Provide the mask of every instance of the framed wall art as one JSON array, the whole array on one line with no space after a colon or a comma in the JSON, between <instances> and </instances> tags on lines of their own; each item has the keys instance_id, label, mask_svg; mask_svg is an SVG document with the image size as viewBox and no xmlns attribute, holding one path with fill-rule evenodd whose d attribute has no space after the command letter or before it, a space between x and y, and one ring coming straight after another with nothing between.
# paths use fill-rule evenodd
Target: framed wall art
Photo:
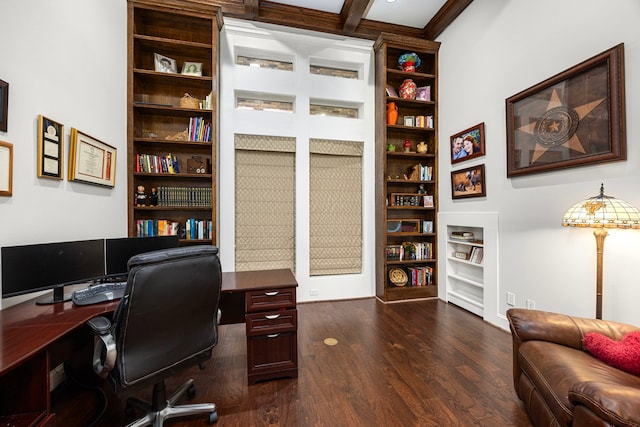
<instances>
[{"instance_id":1,"label":"framed wall art","mask_svg":"<svg viewBox=\"0 0 640 427\"><path fill-rule=\"evenodd\" d=\"M115 187L116 148L115 148L79 131L75 128L71 128L70 139L70 151L68 179L71 181L76 181L100 186Z\"/></svg>"},{"instance_id":2,"label":"framed wall art","mask_svg":"<svg viewBox=\"0 0 640 427\"><path fill-rule=\"evenodd\" d=\"M475 158L486 154L485 153L484 123L480 123L450 137L451 157L451 164L456 163Z\"/></svg>"},{"instance_id":3,"label":"framed wall art","mask_svg":"<svg viewBox=\"0 0 640 427\"><path fill-rule=\"evenodd\" d=\"M452 199L456 199L478 197L486 196L485 171L485 165L483 164L464 169L453 171L451 173Z\"/></svg>"},{"instance_id":4,"label":"framed wall art","mask_svg":"<svg viewBox=\"0 0 640 427\"><path fill-rule=\"evenodd\" d=\"M63 175L64 159L63 160L64 148L64 126L57 122L39 114L38 119L38 166L37 177L44 178L62 179Z\"/></svg>"},{"instance_id":5,"label":"framed wall art","mask_svg":"<svg viewBox=\"0 0 640 427\"><path fill-rule=\"evenodd\" d=\"M9 85L7 82L0 80L0 131L7 132L8 124L8 97Z\"/></svg>"},{"instance_id":6,"label":"framed wall art","mask_svg":"<svg viewBox=\"0 0 640 427\"><path fill-rule=\"evenodd\" d=\"M0 141L0 196L12 196L13 158L13 145L6 142Z\"/></svg>"},{"instance_id":7,"label":"framed wall art","mask_svg":"<svg viewBox=\"0 0 640 427\"><path fill-rule=\"evenodd\" d=\"M566 168L626 159L625 103L624 98L624 45L620 44L511 97L506 100L507 144L507 176L511 177Z\"/></svg>"}]
</instances>

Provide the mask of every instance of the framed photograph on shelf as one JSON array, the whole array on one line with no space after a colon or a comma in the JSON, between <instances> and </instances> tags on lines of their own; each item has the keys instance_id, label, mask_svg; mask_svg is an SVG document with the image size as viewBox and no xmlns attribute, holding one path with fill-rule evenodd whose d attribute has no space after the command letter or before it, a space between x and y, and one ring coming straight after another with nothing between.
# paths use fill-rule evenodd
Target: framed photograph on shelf
<instances>
[{"instance_id":1,"label":"framed photograph on shelf","mask_svg":"<svg viewBox=\"0 0 640 427\"><path fill-rule=\"evenodd\" d=\"M64 161L63 157L64 151L64 126L57 122L39 114L38 119L38 166L37 177L44 178L63 179L63 173Z\"/></svg>"},{"instance_id":2,"label":"framed photograph on shelf","mask_svg":"<svg viewBox=\"0 0 640 427\"><path fill-rule=\"evenodd\" d=\"M115 187L116 148L102 142L71 127L70 142L70 148L69 169L68 180L75 181L96 185L108 187Z\"/></svg>"},{"instance_id":3,"label":"framed photograph on shelf","mask_svg":"<svg viewBox=\"0 0 640 427\"><path fill-rule=\"evenodd\" d=\"M624 45L620 44L511 97L506 100L507 146L507 176L511 177L566 168L626 159L624 71Z\"/></svg>"},{"instance_id":4,"label":"framed photograph on shelf","mask_svg":"<svg viewBox=\"0 0 640 427\"><path fill-rule=\"evenodd\" d=\"M413 116L404 116L404 126L406 126L413 127L415 124L415 117Z\"/></svg>"},{"instance_id":5,"label":"framed photograph on shelf","mask_svg":"<svg viewBox=\"0 0 640 427\"><path fill-rule=\"evenodd\" d=\"M485 165L483 164L464 169L453 171L451 173L452 199L456 199L478 197L486 196L485 171Z\"/></svg>"},{"instance_id":6,"label":"framed photograph on shelf","mask_svg":"<svg viewBox=\"0 0 640 427\"><path fill-rule=\"evenodd\" d=\"M486 154L485 153L484 123L480 123L450 137L451 155L451 162L452 164L475 158Z\"/></svg>"},{"instance_id":7,"label":"framed photograph on shelf","mask_svg":"<svg viewBox=\"0 0 640 427\"><path fill-rule=\"evenodd\" d=\"M386 95L390 97L398 98L398 95L395 89L389 84L387 84L386 87Z\"/></svg>"},{"instance_id":8,"label":"framed photograph on shelf","mask_svg":"<svg viewBox=\"0 0 640 427\"><path fill-rule=\"evenodd\" d=\"M8 124L8 97L9 85L7 82L0 80L0 131L7 132Z\"/></svg>"},{"instance_id":9,"label":"framed photograph on shelf","mask_svg":"<svg viewBox=\"0 0 640 427\"><path fill-rule=\"evenodd\" d=\"M13 149L13 145L6 142L0 141L0 196L12 196Z\"/></svg>"},{"instance_id":10,"label":"framed photograph on shelf","mask_svg":"<svg viewBox=\"0 0 640 427\"><path fill-rule=\"evenodd\" d=\"M173 73L177 73L177 65L176 60L157 53L154 53L154 64L156 72Z\"/></svg>"},{"instance_id":11,"label":"framed photograph on shelf","mask_svg":"<svg viewBox=\"0 0 640 427\"><path fill-rule=\"evenodd\" d=\"M184 61L182 69L181 74L185 75L198 76L202 76L202 68L203 64L201 63Z\"/></svg>"}]
</instances>

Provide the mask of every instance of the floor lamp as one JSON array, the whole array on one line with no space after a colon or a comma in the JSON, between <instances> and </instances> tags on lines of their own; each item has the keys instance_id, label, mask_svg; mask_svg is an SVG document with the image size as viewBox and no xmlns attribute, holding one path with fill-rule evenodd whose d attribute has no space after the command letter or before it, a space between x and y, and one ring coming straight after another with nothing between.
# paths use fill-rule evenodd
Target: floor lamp
<instances>
[{"instance_id":1,"label":"floor lamp","mask_svg":"<svg viewBox=\"0 0 640 427\"><path fill-rule=\"evenodd\" d=\"M604 189L601 183L600 194L577 203L565 212L562 221L562 226L594 228L594 235L596 239L597 254L596 299L596 319L602 319L602 285L603 255L604 241L607 235L607 229L611 228L634 229L640 229L640 211L629 203L604 194Z\"/></svg>"}]
</instances>

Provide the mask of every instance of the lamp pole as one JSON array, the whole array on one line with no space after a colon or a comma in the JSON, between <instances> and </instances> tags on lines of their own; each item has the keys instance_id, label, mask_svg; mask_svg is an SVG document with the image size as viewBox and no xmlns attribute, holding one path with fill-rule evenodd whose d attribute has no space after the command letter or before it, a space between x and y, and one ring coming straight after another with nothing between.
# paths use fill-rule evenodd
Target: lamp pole
<instances>
[{"instance_id":1,"label":"lamp pole","mask_svg":"<svg viewBox=\"0 0 640 427\"><path fill-rule=\"evenodd\" d=\"M603 259L604 241L608 233L604 228L596 228L593 233L596 239L597 253L597 262L596 266L597 270L596 285L596 319L602 319L602 310L603 288Z\"/></svg>"}]
</instances>

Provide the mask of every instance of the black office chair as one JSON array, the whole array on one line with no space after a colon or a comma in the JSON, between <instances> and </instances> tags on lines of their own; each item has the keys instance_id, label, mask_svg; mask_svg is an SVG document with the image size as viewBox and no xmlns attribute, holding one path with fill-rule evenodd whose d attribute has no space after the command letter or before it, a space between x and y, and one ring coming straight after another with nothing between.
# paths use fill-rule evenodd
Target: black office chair
<instances>
[{"instance_id":1,"label":"black office chair","mask_svg":"<svg viewBox=\"0 0 640 427\"><path fill-rule=\"evenodd\" d=\"M212 351L217 342L218 310L221 286L221 270L217 248L210 246L190 246L147 253L132 257L129 262L129 272L125 293L114 315L113 324L105 317L97 317L88 322L96 335L93 365L94 370L101 378L108 378L116 393L154 384L151 405L134 398L127 399L127 409L142 408L149 411L145 416L129 426L162 425L165 419L208 412L210 424L217 420L216 404L201 404L173 406L186 391L191 397L196 393L192 378L167 399L164 384L164 379L187 367L200 364L211 357Z\"/></svg>"}]
</instances>

